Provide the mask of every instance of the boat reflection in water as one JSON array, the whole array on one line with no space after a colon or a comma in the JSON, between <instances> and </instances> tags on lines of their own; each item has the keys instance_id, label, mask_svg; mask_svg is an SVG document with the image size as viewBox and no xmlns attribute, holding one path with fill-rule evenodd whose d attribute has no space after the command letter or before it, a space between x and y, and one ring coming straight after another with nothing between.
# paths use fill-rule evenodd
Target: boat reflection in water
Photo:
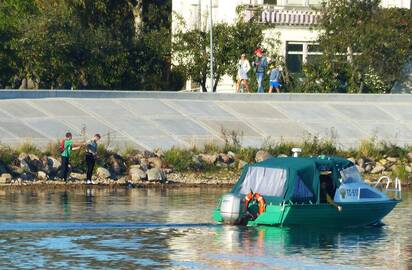
<instances>
[{"instance_id":1,"label":"boat reflection in water","mask_svg":"<svg viewBox=\"0 0 412 270\"><path fill-rule=\"evenodd\" d=\"M215 241L224 244L219 252L209 255L212 262L221 261L225 269L234 266L250 267L248 266L258 265L263 269L297 269L359 269L356 267L364 267L374 265L383 267L379 261L374 261L373 256L381 257L378 253L365 256L370 250L384 248L388 241L385 229L380 227L368 228L359 228L355 230L342 230L319 228L287 228L272 227L266 226L248 227L223 226L215 229ZM405 267L405 263L395 259L395 254L387 253L386 265L392 265L397 269ZM396 244L397 240L393 239L392 244Z\"/></svg>"}]
</instances>

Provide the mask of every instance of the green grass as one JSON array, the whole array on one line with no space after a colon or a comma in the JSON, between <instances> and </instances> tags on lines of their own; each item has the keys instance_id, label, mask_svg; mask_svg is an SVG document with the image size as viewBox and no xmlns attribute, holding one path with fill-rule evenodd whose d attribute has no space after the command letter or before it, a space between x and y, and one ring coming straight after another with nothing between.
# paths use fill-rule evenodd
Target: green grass
<instances>
[{"instance_id":1,"label":"green grass","mask_svg":"<svg viewBox=\"0 0 412 270\"><path fill-rule=\"evenodd\" d=\"M194 155L192 151L186 149L182 149L174 147L164 152L164 156L165 160L169 166L171 166L177 171L186 171L192 169L194 164L193 163L193 155Z\"/></svg>"},{"instance_id":2,"label":"green grass","mask_svg":"<svg viewBox=\"0 0 412 270\"><path fill-rule=\"evenodd\" d=\"M37 146L30 142L24 142L18 146L16 150L19 154L22 153L26 153L30 154L41 155L42 153L42 152Z\"/></svg>"},{"instance_id":3,"label":"green grass","mask_svg":"<svg viewBox=\"0 0 412 270\"><path fill-rule=\"evenodd\" d=\"M18 156L18 152L14 149L11 148L11 147L3 145L0 145L0 161L4 163L6 165L10 165Z\"/></svg>"}]
</instances>

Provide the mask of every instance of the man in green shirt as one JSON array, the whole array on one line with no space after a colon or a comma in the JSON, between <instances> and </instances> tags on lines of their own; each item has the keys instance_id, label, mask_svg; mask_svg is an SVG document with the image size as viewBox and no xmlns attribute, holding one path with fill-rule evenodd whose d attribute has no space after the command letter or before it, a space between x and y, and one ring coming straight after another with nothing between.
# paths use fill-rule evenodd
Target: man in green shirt
<instances>
[{"instance_id":1,"label":"man in green shirt","mask_svg":"<svg viewBox=\"0 0 412 270\"><path fill-rule=\"evenodd\" d=\"M72 150L76 150L81 147L85 143L81 143L73 142L72 138L72 134L68 131L65 136L64 143L64 148L62 149L61 156L61 170L62 178L63 178L65 182L67 182L68 174L68 169L70 161L71 152Z\"/></svg>"}]
</instances>

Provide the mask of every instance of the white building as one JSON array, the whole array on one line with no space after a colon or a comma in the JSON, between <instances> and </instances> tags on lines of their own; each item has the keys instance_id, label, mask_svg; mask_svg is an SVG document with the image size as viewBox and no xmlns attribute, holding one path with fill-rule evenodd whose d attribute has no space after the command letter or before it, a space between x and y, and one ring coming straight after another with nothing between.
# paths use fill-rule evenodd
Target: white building
<instances>
[{"instance_id":1,"label":"white building","mask_svg":"<svg viewBox=\"0 0 412 270\"><path fill-rule=\"evenodd\" d=\"M293 72L300 72L302 64L319 54L317 47L314 43L317 39L319 32L310 28L317 24L320 14L312 8L320 5L323 0L212 0L212 7L213 21L231 23L235 21L237 17L236 8L240 5L247 5L251 10L255 7L261 7L263 10L259 20L272 24L275 28L267 30L266 35L275 35L279 37L281 44L277 53L285 57L287 68ZM210 0L172 0L172 6L173 12L180 15L187 24L187 28L207 28L209 20ZM412 0L382 0L382 7L412 8ZM234 85L231 79L228 77L222 80L218 87L218 91L234 91ZM191 88L189 83L186 88ZM173 28L178 27L174 23Z\"/></svg>"}]
</instances>

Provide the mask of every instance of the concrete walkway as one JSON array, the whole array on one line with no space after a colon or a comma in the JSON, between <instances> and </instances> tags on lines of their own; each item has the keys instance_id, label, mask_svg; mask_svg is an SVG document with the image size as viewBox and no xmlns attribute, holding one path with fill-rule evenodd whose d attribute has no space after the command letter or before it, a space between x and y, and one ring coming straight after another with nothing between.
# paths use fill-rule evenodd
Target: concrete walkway
<instances>
[{"instance_id":1,"label":"concrete walkway","mask_svg":"<svg viewBox=\"0 0 412 270\"><path fill-rule=\"evenodd\" d=\"M165 149L174 146L190 147L194 145L199 146L210 142L223 143L222 130L235 131L239 136L243 145L258 146L268 140L275 142L282 140L289 141L299 141L311 137L333 138L344 147L356 146L361 139L373 137L400 145L412 144L412 95L283 94L223 94L201 93L151 92L85 91L12 91L0 90L0 142L13 145L28 141L41 145L58 140L69 130L80 138L82 129L90 136L97 132L105 135L104 142L109 141L110 146L119 148L134 147L150 149L159 147Z\"/></svg>"}]
</instances>

